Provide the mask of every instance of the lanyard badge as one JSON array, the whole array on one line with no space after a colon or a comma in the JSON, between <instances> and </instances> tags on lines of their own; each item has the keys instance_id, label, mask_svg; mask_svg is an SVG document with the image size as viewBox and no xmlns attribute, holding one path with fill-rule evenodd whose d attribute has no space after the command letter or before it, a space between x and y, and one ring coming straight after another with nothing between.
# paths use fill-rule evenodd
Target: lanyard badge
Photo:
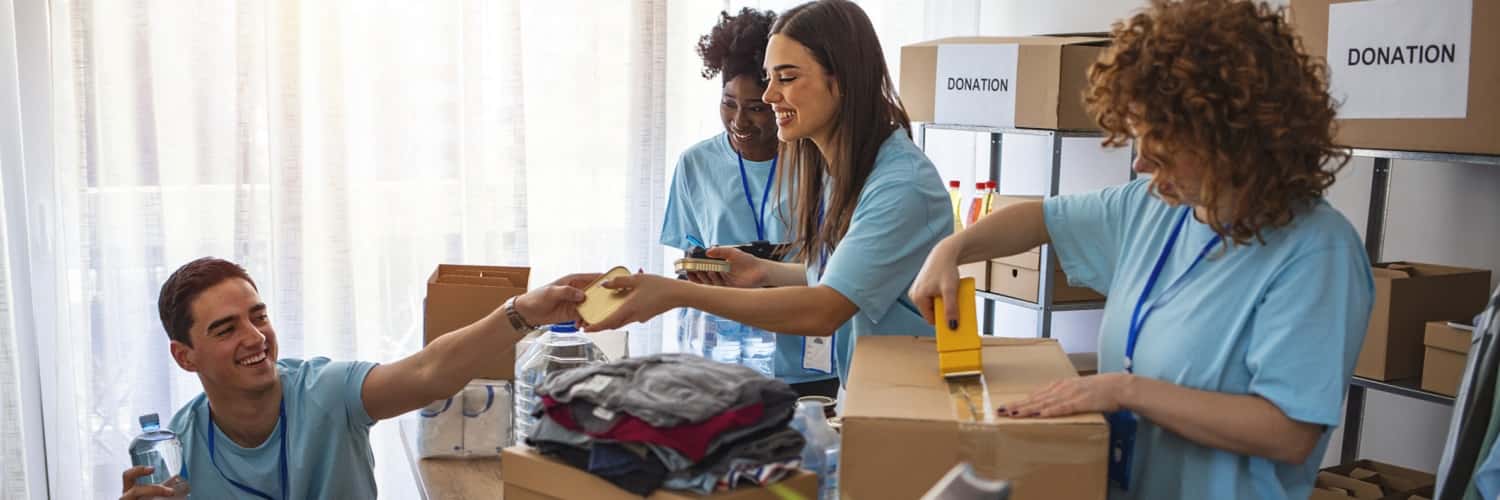
<instances>
[{"instance_id":1,"label":"lanyard badge","mask_svg":"<svg viewBox=\"0 0 1500 500\"><path fill-rule=\"evenodd\" d=\"M1170 297L1184 279L1222 239L1217 236L1206 244L1186 270L1169 284L1155 303L1147 305L1147 299L1155 286L1165 263L1172 251L1191 210L1187 207L1179 217L1149 275L1133 311L1127 335L1123 369L1133 374L1133 357L1144 321L1157 306ZM1129 490L1134 447L1139 420L1133 412L1122 410L1105 415L1110 429L1109 480L1124 490Z\"/></svg>"}]
</instances>

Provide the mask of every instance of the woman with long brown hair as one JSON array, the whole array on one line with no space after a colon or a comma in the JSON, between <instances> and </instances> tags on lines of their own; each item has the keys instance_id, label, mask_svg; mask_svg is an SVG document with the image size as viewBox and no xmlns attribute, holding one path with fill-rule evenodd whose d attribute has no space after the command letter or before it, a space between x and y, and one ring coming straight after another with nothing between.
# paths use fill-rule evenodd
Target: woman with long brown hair
<instances>
[{"instance_id":1,"label":"woman with long brown hair","mask_svg":"<svg viewBox=\"0 0 1500 500\"><path fill-rule=\"evenodd\" d=\"M776 112L784 169L777 179L789 193L792 231L800 262L782 263L758 259L730 248L715 248L709 255L728 259L732 270L720 279L726 286L709 286L644 274L611 280L606 286L631 292L617 312L591 329L608 329L651 318L674 307L690 307L775 332L805 336L802 352L789 359L779 352L778 362L847 375L853 343L859 336L887 334L931 334L932 330L904 294L931 248L952 231L950 202L936 169L910 139L910 121L895 92L873 25L858 6L845 0L824 0L801 5L781 14L772 29L764 64L769 79L763 99Z\"/></svg>"},{"instance_id":2,"label":"woman with long brown hair","mask_svg":"<svg viewBox=\"0 0 1500 500\"><path fill-rule=\"evenodd\" d=\"M959 264L1018 253L1049 243L1072 282L1108 294L1099 340L1100 374L1057 382L1017 401L996 401L1003 415L1018 418L1104 412L1111 424L1111 498L1171 499L1176 498L1308 498L1332 428L1340 424L1341 404L1368 322L1374 292L1370 267L1356 230L1322 198L1346 156L1332 144L1333 109L1322 63L1304 53L1281 11L1260 3L1235 0L1154 0L1147 10L1113 26L1114 44L1089 71L1088 105L1116 147L1134 138L1140 153L1134 169L1151 177L1100 191L1008 206L937 245L909 293L927 317L952 318L955 311L931 311L933 296L952 297Z\"/></svg>"}]
</instances>

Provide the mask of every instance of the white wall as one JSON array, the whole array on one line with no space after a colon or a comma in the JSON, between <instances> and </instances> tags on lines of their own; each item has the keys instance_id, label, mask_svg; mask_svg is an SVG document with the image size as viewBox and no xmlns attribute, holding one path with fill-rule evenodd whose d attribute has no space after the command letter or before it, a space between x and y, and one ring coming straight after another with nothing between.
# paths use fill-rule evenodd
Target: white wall
<instances>
[{"instance_id":1,"label":"white wall","mask_svg":"<svg viewBox=\"0 0 1500 500\"><path fill-rule=\"evenodd\" d=\"M1436 163L1394 161L1383 260L1412 260L1500 270L1500 168ZM919 8L913 5L867 7L879 31L894 73L899 71L899 45L921 40L956 35L998 35L1106 31L1111 23L1145 5L1141 0L1015 0L971 1L927 2ZM1369 391L1367 398L1360 456L1428 471L1436 470L1451 410L1443 406ZM962 179L966 191L987 173L988 139L982 135L951 132L929 132L930 154L946 179ZM1363 232L1369 199L1372 161L1358 158L1343 172L1327 198ZM1089 313L1071 313L1054 319L1055 333L1071 351L1090 346L1097 337L1097 316L1089 317ZM1005 330L1032 331L1030 315L1004 310L998 315ZM1002 191L1017 182L1010 178L1023 162L1010 158L1012 152L1007 147L1002 172ZM1337 463L1341 435L1336 432L1324 465Z\"/></svg>"}]
</instances>

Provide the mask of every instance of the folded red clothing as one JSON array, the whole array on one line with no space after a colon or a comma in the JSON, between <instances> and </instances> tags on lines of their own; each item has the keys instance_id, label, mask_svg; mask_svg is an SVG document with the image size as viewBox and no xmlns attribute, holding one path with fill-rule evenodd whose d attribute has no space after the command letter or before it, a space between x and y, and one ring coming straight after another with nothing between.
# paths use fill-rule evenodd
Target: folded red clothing
<instances>
[{"instance_id":1,"label":"folded red clothing","mask_svg":"<svg viewBox=\"0 0 1500 500\"><path fill-rule=\"evenodd\" d=\"M567 429L594 437L629 443L644 443L665 446L682 453L684 457L696 462L703 459L714 439L725 432L755 424L764 416L764 404L759 402L726 411L701 422L666 428L657 428L629 414L620 414L612 427L600 433L589 432L575 421L566 404L558 402L549 396L543 395L542 402L546 412L555 422Z\"/></svg>"}]
</instances>

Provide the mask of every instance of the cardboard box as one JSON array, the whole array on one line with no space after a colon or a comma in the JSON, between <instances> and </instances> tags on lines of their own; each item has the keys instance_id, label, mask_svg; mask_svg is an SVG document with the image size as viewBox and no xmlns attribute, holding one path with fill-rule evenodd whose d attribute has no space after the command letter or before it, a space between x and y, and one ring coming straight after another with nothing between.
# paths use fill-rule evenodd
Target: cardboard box
<instances>
[{"instance_id":1,"label":"cardboard box","mask_svg":"<svg viewBox=\"0 0 1500 500\"><path fill-rule=\"evenodd\" d=\"M1367 49L1399 48L1418 41L1423 48L1459 45L1455 51L1468 58L1467 103L1461 118L1365 118L1337 120L1335 143L1348 147L1487 154L1500 154L1500 91L1500 6L1500 2L1485 0L1457 0L1472 5L1470 40L1409 39L1401 29L1402 19L1387 19L1356 23L1363 32L1351 35L1377 41L1357 44ZM1461 58L1445 63L1439 59L1435 64L1398 64L1386 57L1386 63L1348 65L1347 61L1329 60L1330 81L1338 81L1342 70L1350 81L1387 82L1405 87L1412 94L1447 94L1446 90L1422 85L1419 78L1406 78L1407 72L1431 71L1444 65L1464 64ZM1307 54L1320 58L1327 58L1329 45L1330 6L1349 0L1291 0L1291 19ZM1334 99L1346 99L1339 110L1341 115L1359 105L1359 96L1334 95ZM1368 94L1367 100L1393 99L1389 92ZM1359 49L1350 49L1369 57L1377 54ZM1409 106L1416 99L1407 99L1403 106ZM1347 53L1338 55L1347 60ZM1346 45L1335 40L1335 45Z\"/></svg>"},{"instance_id":2,"label":"cardboard box","mask_svg":"<svg viewBox=\"0 0 1500 500\"><path fill-rule=\"evenodd\" d=\"M1432 497L1435 484L1435 476L1424 472L1370 460L1360 460L1356 462L1325 468L1318 475L1309 500L1344 500L1348 499L1371 500L1407 500Z\"/></svg>"},{"instance_id":3,"label":"cardboard box","mask_svg":"<svg viewBox=\"0 0 1500 500\"><path fill-rule=\"evenodd\" d=\"M468 325L488 315L510 298L527 292L530 268L520 267L477 266L440 264L430 277L427 284L427 293L424 305L424 346L440 336ZM482 378L501 380L514 380L514 356L496 356L493 370L485 372Z\"/></svg>"},{"instance_id":4,"label":"cardboard box","mask_svg":"<svg viewBox=\"0 0 1500 500\"><path fill-rule=\"evenodd\" d=\"M669 490L659 490L646 497L641 497L619 489L602 478L540 454L527 446L514 446L503 450L502 460L504 467L504 499L509 500L554 500L558 499L623 500L647 498L654 500L681 500L705 498L719 500L781 500L782 498L768 488L742 488L706 496L689 492ZM813 473L801 471L775 485L808 499L817 499L818 477Z\"/></svg>"},{"instance_id":5,"label":"cardboard box","mask_svg":"<svg viewBox=\"0 0 1500 500\"><path fill-rule=\"evenodd\" d=\"M1489 293L1490 271L1412 262L1379 263L1374 267L1375 295L1373 309L1368 329L1355 370L1355 375L1378 380L1389 381L1421 376L1422 371L1424 324L1429 321L1468 321L1485 307Z\"/></svg>"},{"instance_id":6,"label":"cardboard box","mask_svg":"<svg viewBox=\"0 0 1500 500\"><path fill-rule=\"evenodd\" d=\"M989 261L982 261L958 266L958 271L960 279L965 278L974 278L976 290L989 291Z\"/></svg>"},{"instance_id":7,"label":"cardboard box","mask_svg":"<svg viewBox=\"0 0 1500 500\"><path fill-rule=\"evenodd\" d=\"M899 94L911 120L923 122L1050 129L1096 130L1098 126L1084 107L1083 93L1087 86L1087 69L1102 53L1110 40L1096 37L1031 36L1027 37L953 37L902 46ZM993 111L984 104L972 105L970 99L1009 101L1009 105L999 104L1000 111ZM954 105L943 105L948 98Z\"/></svg>"},{"instance_id":8,"label":"cardboard box","mask_svg":"<svg viewBox=\"0 0 1500 500\"><path fill-rule=\"evenodd\" d=\"M960 392L939 374L935 341L930 338L875 336L858 339L847 384L842 429L840 489L845 499L918 498L960 461L969 462L982 477L1013 481L1013 499L1102 499L1106 496L1108 428L1101 414L1087 414L1055 419L1013 419L995 416L993 406L1019 400L1051 381L1079 376L1055 339L983 338L983 389L971 383L974 392Z\"/></svg>"},{"instance_id":9,"label":"cardboard box","mask_svg":"<svg viewBox=\"0 0 1500 500\"><path fill-rule=\"evenodd\" d=\"M1441 321L1427 323L1424 336L1425 352L1421 384L1423 390L1456 397L1465 370L1467 357L1472 341L1472 331L1453 327Z\"/></svg>"},{"instance_id":10,"label":"cardboard box","mask_svg":"<svg viewBox=\"0 0 1500 500\"><path fill-rule=\"evenodd\" d=\"M1035 248L1028 252L990 260L989 286L991 292L1030 302L1039 302L1040 292L1040 266L1041 258L1039 249ZM1069 285L1061 266L1054 253L1051 259L1054 272L1052 278L1053 288L1052 303L1082 302L1104 300L1104 296L1087 287L1077 287Z\"/></svg>"}]
</instances>

